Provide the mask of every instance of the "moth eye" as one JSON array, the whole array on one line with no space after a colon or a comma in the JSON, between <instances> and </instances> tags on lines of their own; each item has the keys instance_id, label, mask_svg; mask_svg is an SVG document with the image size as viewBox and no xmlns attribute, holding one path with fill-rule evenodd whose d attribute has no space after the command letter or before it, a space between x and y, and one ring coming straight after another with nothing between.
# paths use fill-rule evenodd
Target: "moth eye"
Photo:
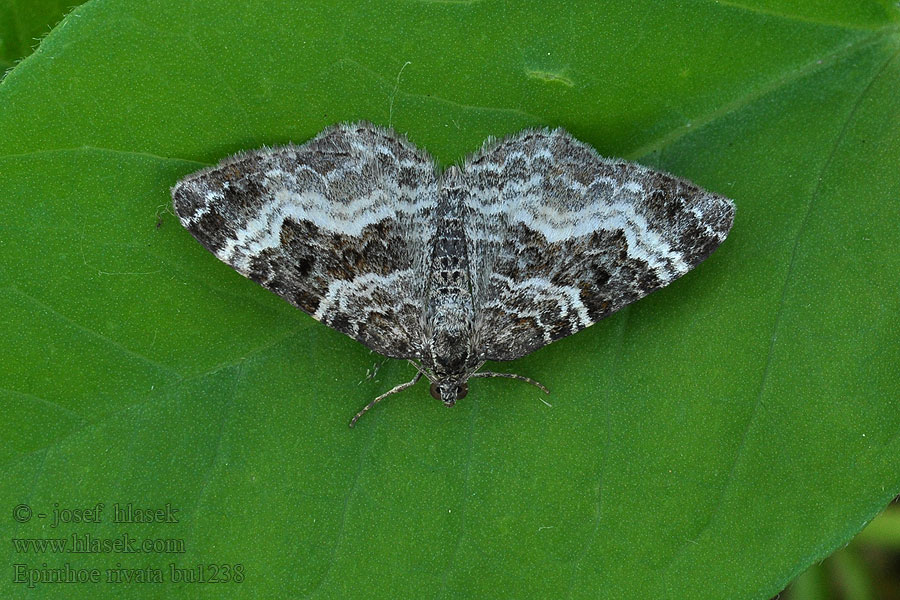
<instances>
[{"instance_id":1,"label":"moth eye","mask_svg":"<svg viewBox=\"0 0 900 600\"><path fill-rule=\"evenodd\" d=\"M440 392L438 388L436 383L431 383L430 388L429 387L431 396L436 399L441 400Z\"/></svg>"},{"instance_id":2,"label":"moth eye","mask_svg":"<svg viewBox=\"0 0 900 600\"><path fill-rule=\"evenodd\" d=\"M467 395L468 391L468 384L466 383L462 383L457 389L457 400L464 398Z\"/></svg>"}]
</instances>

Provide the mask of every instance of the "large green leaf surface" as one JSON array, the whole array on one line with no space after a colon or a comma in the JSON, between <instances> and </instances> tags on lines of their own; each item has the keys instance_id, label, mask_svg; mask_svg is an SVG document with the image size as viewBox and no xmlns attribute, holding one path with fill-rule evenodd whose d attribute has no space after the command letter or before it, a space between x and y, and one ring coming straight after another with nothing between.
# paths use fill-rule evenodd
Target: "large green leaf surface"
<instances>
[{"instance_id":1,"label":"large green leaf surface","mask_svg":"<svg viewBox=\"0 0 900 600\"><path fill-rule=\"evenodd\" d=\"M900 16L892 3L875 1L615 2L359 2L92 1L76 9L0 85L0 348L0 504L4 539L78 536L183 539L183 553L35 553L10 545L0 587L3 598L419 598L764 598L849 539L900 489L900 383L900 251ZM413 375L410 365L381 358L244 279L198 245L171 214L169 189L178 178L238 150L307 139L331 123L359 118L396 127L447 165L459 160L486 139L533 126L563 126L601 151L665 169L734 199L738 208L733 233L709 260L679 281L589 329L500 368L534 377L553 390L547 406L535 388L510 380L474 380L468 397L446 410L419 385L379 405L351 431L346 421L365 402ZM41 567L100 568L101 583L14 583L14 564ZM242 565L241 583L172 583L168 566ZM178 508L177 523L124 524L111 522L113 503ZM163 583L108 583L105 568L160 568ZM91 507L103 501L102 522L52 525L52 510ZM32 508L31 520L12 518L18 504Z\"/></svg>"}]
</instances>

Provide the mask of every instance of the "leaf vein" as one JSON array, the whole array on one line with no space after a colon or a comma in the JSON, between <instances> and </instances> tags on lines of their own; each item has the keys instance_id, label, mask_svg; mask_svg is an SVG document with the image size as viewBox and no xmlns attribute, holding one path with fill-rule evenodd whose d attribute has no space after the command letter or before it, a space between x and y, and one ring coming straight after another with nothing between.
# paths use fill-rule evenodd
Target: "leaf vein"
<instances>
[{"instance_id":1,"label":"leaf vein","mask_svg":"<svg viewBox=\"0 0 900 600\"><path fill-rule=\"evenodd\" d=\"M309 592L303 597L308 599L314 596L318 591L322 589L337 560L338 551L342 542L351 500L357 490L365 462L366 457L374 443L375 435L377 428L373 427L367 443L361 450L357 466L352 483L348 490L343 502L338 529L332 548L329 564L322 576Z\"/></svg>"},{"instance_id":2,"label":"leaf vein","mask_svg":"<svg viewBox=\"0 0 900 600\"><path fill-rule=\"evenodd\" d=\"M811 194L804 217L796 233L787 270L782 287L778 310L776 314L759 388L752 410L744 428L740 443L733 459L724 485L716 503L716 508L698 531L689 542L693 543L709 529L723 510L724 500L734 484L737 467L746 449L749 433L763 403L763 398L773 360L778 330L781 323L786 303L788 288L795 271L798 250L821 188L823 178L833 162L837 150L847 133L849 125L863 100L875 82L882 74L890 63L900 55L900 49L893 53L876 72L853 103L821 169L815 186ZM666 561L666 567L689 546L686 542Z\"/></svg>"},{"instance_id":3,"label":"leaf vein","mask_svg":"<svg viewBox=\"0 0 900 600\"><path fill-rule=\"evenodd\" d=\"M8 286L7 289L20 296L28 300L75 329L92 337L101 340L128 355L169 374L176 377L180 377L179 373L170 367L125 346L121 343L103 334L93 330L77 322L63 314L51 306L13 286Z\"/></svg>"},{"instance_id":4,"label":"leaf vein","mask_svg":"<svg viewBox=\"0 0 900 600\"><path fill-rule=\"evenodd\" d=\"M780 12L766 8L755 6L749 6L733 0L713 0L714 5L732 8L744 12L781 19L783 20L825 26L840 28L850 30L873 30L881 28L879 27L869 26L861 24L851 24L834 21L825 21L802 15L798 15Z\"/></svg>"},{"instance_id":5,"label":"leaf vein","mask_svg":"<svg viewBox=\"0 0 900 600\"><path fill-rule=\"evenodd\" d=\"M787 71L776 78L752 89L747 93L708 112L690 119L688 124L671 130L637 148L625 153L623 158L636 159L671 145L690 134L703 128L740 110L751 103L792 83L810 74L830 68L840 59L856 51L878 42L898 32L898 27L889 27L877 31L873 34L861 37L839 47L827 55Z\"/></svg>"}]
</instances>

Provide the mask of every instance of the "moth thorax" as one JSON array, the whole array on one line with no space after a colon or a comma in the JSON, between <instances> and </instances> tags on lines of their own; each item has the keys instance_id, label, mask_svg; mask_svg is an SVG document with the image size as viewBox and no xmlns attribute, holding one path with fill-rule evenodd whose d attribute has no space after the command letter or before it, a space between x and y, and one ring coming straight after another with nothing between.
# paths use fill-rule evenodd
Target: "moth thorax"
<instances>
[{"instance_id":1,"label":"moth thorax","mask_svg":"<svg viewBox=\"0 0 900 600\"><path fill-rule=\"evenodd\" d=\"M430 344L434 371L438 376L458 374L465 372L472 356L471 343L472 338L471 325L472 320L465 310L457 312L444 313L433 322Z\"/></svg>"}]
</instances>

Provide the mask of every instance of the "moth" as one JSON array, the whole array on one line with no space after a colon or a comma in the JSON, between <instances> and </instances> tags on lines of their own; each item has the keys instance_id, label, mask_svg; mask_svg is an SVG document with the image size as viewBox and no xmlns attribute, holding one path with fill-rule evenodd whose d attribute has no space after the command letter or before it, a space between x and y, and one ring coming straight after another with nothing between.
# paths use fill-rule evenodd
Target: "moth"
<instances>
[{"instance_id":1,"label":"moth","mask_svg":"<svg viewBox=\"0 0 900 600\"><path fill-rule=\"evenodd\" d=\"M478 371L486 361L511 361L576 332L673 281L706 259L727 237L736 211L733 202L677 177L626 161L605 158L561 129L529 129L503 139L491 139L461 164L441 170L431 157L395 131L364 122L331 126L306 143L240 153L179 180L172 191L175 211L184 227L217 258L315 318L385 356L409 360L416 368L416 376L372 400L350 421L351 426L375 404L427 377L432 395L449 407L466 395L471 377L511 377L545 387L521 375Z\"/></svg>"}]
</instances>

